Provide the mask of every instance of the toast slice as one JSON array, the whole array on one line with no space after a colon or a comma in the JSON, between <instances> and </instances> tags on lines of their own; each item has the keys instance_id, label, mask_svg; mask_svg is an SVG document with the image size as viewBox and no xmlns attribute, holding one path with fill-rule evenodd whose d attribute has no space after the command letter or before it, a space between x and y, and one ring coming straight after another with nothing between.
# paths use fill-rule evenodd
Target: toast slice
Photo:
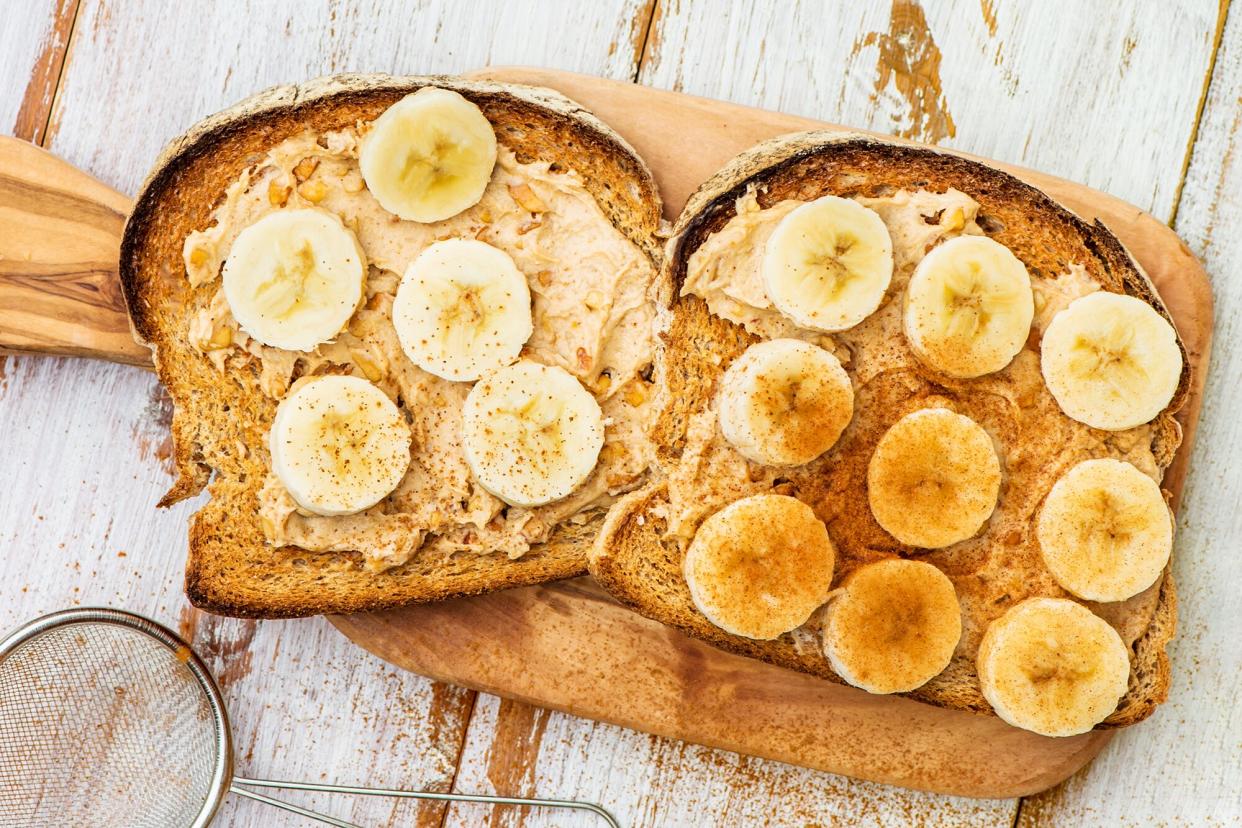
<instances>
[{"instance_id":1,"label":"toast slice","mask_svg":"<svg viewBox=\"0 0 1242 828\"><path fill-rule=\"evenodd\" d=\"M119 268L135 334L152 348L157 370L176 405L172 422L177 480L159 505L168 505L208 489L210 498L192 520L185 587L192 604L218 614L257 617L286 617L371 610L565 578L585 573L587 552L603 517L602 508L586 514L582 522L566 522L518 558L501 553L436 555L415 553L406 563L379 572L363 567L359 553L348 551L309 552L293 546L274 548L266 543L257 502L268 468L266 441L276 402L261 391L259 372L249 366L223 373L189 343L190 313L203 296L188 284L182 246L189 234L207 227L231 184L281 142L309 130L321 134L371 121L397 100L427 85L454 90L478 106L494 127L498 142L522 162L542 162L575 172L611 224L656 266L661 204L650 170L621 137L580 106L552 90L434 76L341 75L265 91L195 125L166 148L140 192L125 230Z\"/></svg>"},{"instance_id":2,"label":"toast slice","mask_svg":"<svg viewBox=\"0 0 1242 828\"><path fill-rule=\"evenodd\" d=\"M1170 318L1150 280L1114 236L1101 223L1088 224L1034 188L1005 173L955 155L853 134L813 132L780 137L756 146L733 160L691 197L666 248L664 267L671 292L655 368L662 402L653 431L663 478L615 503L592 551L589 571L606 590L632 609L726 650L841 683L819 645L820 612L795 631L765 642L730 634L712 624L695 607L682 572L685 550L696 523L731 500L768 486L808 501L827 523L839 554L834 582L863 562L899 555L929 561L950 575L962 600L966 632L949 666L927 684L905 695L946 708L992 713L979 687L974 663L982 628L1015 602L1038 593L1067 597L1045 570L1030 527L1002 540L992 531L944 550L917 550L902 546L877 525L867 505L865 466L877 438L900 414L892 410L868 415L856 402L854 419L834 449L808 466L802 479L763 479L748 488L721 493L679 472L686 457L694 457L709 482L713 467L695 417L708 411L723 370L759 337L713 313L698 295L680 296L691 255L738 213L740 200L754 198L762 209L786 200L809 201L824 195L882 197L903 191L962 192L978 203L978 228L1016 253L1034 278L1062 274L1072 262L1102 289L1134 295ZM1132 651L1128 691L1101 727L1129 725L1148 716L1168 695L1169 675L1165 646L1176 630L1176 597L1168 568L1153 587L1122 603L1088 605L1117 628ZM1146 430L1150 460L1161 475L1174 457L1182 435L1173 414L1186 398L1190 370L1185 366L1173 401ZM970 380L954 385L916 368L908 380L912 393L953 400L968 393ZM1036 447L1038 420L1022 439ZM895 408L918 403L897 396L887 400ZM675 484L683 487L678 504L669 493ZM1008 563L999 573L989 560Z\"/></svg>"}]
</instances>

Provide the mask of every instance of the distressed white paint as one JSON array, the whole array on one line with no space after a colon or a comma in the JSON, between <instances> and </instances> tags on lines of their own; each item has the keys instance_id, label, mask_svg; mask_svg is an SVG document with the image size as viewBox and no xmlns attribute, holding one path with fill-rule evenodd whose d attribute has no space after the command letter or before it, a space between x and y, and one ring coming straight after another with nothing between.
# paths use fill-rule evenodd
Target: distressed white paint
<instances>
[{"instance_id":1,"label":"distressed white paint","mask_svg":"<svg viewBox=\"0 0 1242 828\"><path fill-rule=\"evenodd\" d=\"M635 69L631 31L640 19L645 24L641 0L575 3L433 0L415 5L401 0L361 0L349 4L327 0L238 0L231 2L172 4L159 2L112 4L82 0L70 54L53 114L50 147L60 155L127 193L136 190L163 144L198 120L262 89L337 72L453 73L490 64L535 63L628 80ZM109 133L125 135L102 141Z\"/></svg>"},{"instance_id":2,"label":"distressed white paint","mask_svg":"<svg viewBox=\"0 0 1242 828\"><path fill-rule=\"evenodd\" d=\"M53 116L49 147L124 191L134 191L163 142L195 120L267 85L345 70L456 71L490 62L539 64L622 78L633 76L644 11L639 0L599 3L308 2L100 3L84 0ZM1242 479L1231 460L1242 448L1239 338L1242 334L1242 245L1232 240L1242 216L1242 171L1233 154L1242 78L1242 23L1234 14L1177 225L1208 261L1218 294L1218 344L1197 454L1188 483L1179 544L1183 634L1174 648L1174 699L1150 723L1123 735L1085 774L1025 812L1038 825L1232 821L1242 807L1242 749L1236 676L1242 664L1235 612L1241 594L1230 572ZM1215 4L1031 4L997 1L995 35L974 0L924 4L938 49L946 106L957 126L956 146L1086 181L1168 216L1211 49ZM165 433L154 379L135 369L65 360L9 358L0 385L0 627L74 603L107 603L146 612L176 626L184 604L180 591L189 503L162 513L151 508L169 481L158 457ZM488 759L512 755L531 765L518 793L603 800L632 825L733 824L1008 825L1015 802L978 803L922 795L690 746L557 714L538 714L542 739L500 727L501 704L481 696L467 732L457 789L489 791ZM226 645L211 665L231 677L225 691L235 719L241 771L297 778L411 786L447 784L453 762L453 721L434 729L433 701L461 715L469 700L397 671L348 644L321 620L260 623L247 646L244 622L200 619L198 640ZM877 47L852 44L889 27L889 3L845 4L825 11L778 2L755 3L728 15L715 3L665 0L642 75L649 83L890 131L910 126L909 104L890 85L873 100ZM0 129L7 130L20 104L29 70L50 25L52 3L18 0L19 13L0 15ZM367 801L331 810L363 824L409 824L412 811ZM230 803L219 825L302 825L249 803ZM526 815L527 825L593 825L590 821L550 812ZM488 816L480 807L456 807L446 823L475 826ZM497 730L521 749L506 755Z\"/></svg>"},{"instance_id":3,"label":"distressed white paint","mask_svg":"<svg viewBox=\"0 0 1242 828\"><path fill-rule=\"evenodd\" d=\"M634 70L628 28L639 4L622 1L585 15L537 3L474 6L445 2L411 8L403 2L352 4L321 3L103 4L82 0L47 146L121 190L133 193L163 144L193 121L268 85L337 71L452 72L491 61L550 62L583 71L628 78ZM176 627L185 604L181 589L190 503L159 512L153 506L171 481L157 456L166 434L154 377L136 369L80 361L9 357L0 384L0 430L4 443L0 482L0 630L50 610L77 604L108 604L143 612ZM248 644L245 622L202 619L196 644L224 650L210 661L219 675L237 675L225 688L238 746L239 772L283 778L418 788L449 785L470 696L396 670L347 642L322 619L260 623ZM365 825L409 825L418 808L372 799L342 802L290 794L289 800L325 804L330 812ZM301 826L306 821L231 797L218 823L222 826ZM0 106L18 108L29 74L29 65L0 76ZM8 21L6 3L0 47L23 37ZM425 808L420 816L437 825L438 811Z\"/></svg>"},{"instance_id":4,"label":"distressed white paint","mask_svg":"<svg viewBox=\"0 0 1242 828\"><path fill-rule=\"evenodd\" d=\"M1165 219L1169 218L1210 56L1217 17L1217 0L1179 2L1046 0L1037 3L994 0L922 3L929 31L941 55L939 67L944 106L956 125L956 136L940 143L1069 178L1115 194ZM668 2L657 17L639 80L652 85L890 133L911 129L911 106L892 81L877 91L879 46L890 27L890 2L764 2L734 0L730 3ZM993 31L986 13L995 6ZM929 138L926 128L909 137ZM893 0L893 9L910 3Z\"/></svg>"},{"instance_id":5,"label":"distressed white paint","mask_svg":"<svg viewBox=\"0 0 1242 828\"><path fill-rule=\"evenodd\" d=\"M1015 800L972 800L917 793L651 736L611 725L589 722L558 713L540 713L536 725L516 734L500 725L501 705L494 697L480 695L473 714L457 780L459 789L492 791L487 769L492 752L519 742L538 750L523 795L562 795L606 804L623 825L656 828L763 825L778 828L823 825L864 826L969 826L973 828L1007 828L1013 823ZM562 811L506 809L493 824L505 828L576 825L603 826L589 818L574 819ZM445 826L460 828L484 824L488 812L476 806L453 805ZM494 744L498 731L508 737L503 744Z\"/></svg>"},{"instance_id":6,"label":"distressed white paint","mask_svg":"<svg viewBox=\"0 0 1242 828\"><path fill-rule=\"evenodd\" d=\"M56 7L54 0L7 0L0 16L0 80L0 133L11 135L21 106L31 72L44 48L57 36L54 28Z\"/></svg>"},{"instance_id":7,"label":"distressed white paint","mask_svg":"<svg viewBox=\"0 0 1242 828\"><path fill-rule=\"evenodd\" d=\"M193 503L158 512L153 505L171 481L156 455L164 436L153 379L134 368L51 359L9 358L0 385L0 434L4 435L4 458L0 463L0 624L2 631L43 613L70 606L106 604L145 613L176 628L185 603L181 591L188 519ZM395 669L351 645L323 620L259 623L249 641L246 622L200 618L196 643L220 678L233 721L239 774L415 787L447 785L455 763L460 726L436 733L432 719L433 683ZM300 818L282 819L250 803L230 802L220 825L302 825ZM350 817L371 825L388 819L392 808L387 802L361 801ZM450 691L464 713L463 691Z\"/></svg>"},{"instance_id":8,"label":"distressed white paint","mask_svg":"<svg viewBox=\"0 0 1242 828\"><path fill-rule=\"evenodd\" d=\"M1100 758L1061 789L1024 806L1022 826L1237 825L1242 822L1242 579L1238 575L1242 532L1242 346L1242 192L1242 6L1230 12L1174 227L1206 265L1215 290L1215 343L1200 425L1179 516L1174 569L1179 595L1179 631L1171 649L1173 681L1169 700L1145 725L1120 735Z\"/></svg>"}]
</instances>

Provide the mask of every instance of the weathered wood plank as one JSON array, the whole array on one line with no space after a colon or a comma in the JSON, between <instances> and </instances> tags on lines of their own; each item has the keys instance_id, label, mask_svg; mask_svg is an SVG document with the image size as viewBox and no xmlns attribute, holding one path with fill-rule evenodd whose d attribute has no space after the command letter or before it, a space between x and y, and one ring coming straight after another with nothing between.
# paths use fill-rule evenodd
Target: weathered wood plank
<instances>
[{"instance_id":1,"label":"weathered wood plank","mask_svg":"<svg viewBox=\"0 0 1242 828\"><path fill-rule=\"evenodd\" d=\"M231 704L237 761L248 776L449 791L474 696L470 691L420 679L373 658L360 658L322 618L301 622L264 622L217 618L185 608L180 614L183 635L193 630L198 651L207 659ZM274 795L361 825L414 825L425 828L441 824L445 807L441 803L395 802L365 797L337 797L279 792ZM221 825L304 825L299 818L275 814L270 808L232 796L222 808Z\"/></svg>"},{"instance_id":2,"label":"weathered wood plank","mask_svg":"<svg viewBox=\"0 0 1242 828\"><path fill-rule=\"evenodd\" d=\"M650 736L610 725L589 722L481 695L476 705L458 775L457 789L585 799L605 804L623 825L662 828L692 825L735 825L800 826L817 825L922 826L1010 826L1014 812L1014 800L970 800L922 794ZM445 824L454 828L487 824L496 828L603 824L569 816L560 811L454 805ZM512 762L514 756L522 757L523 765Z\"/></svg>"},{"instance_id":3,"label":"weathered wood plank","mask_svg":"<svg viewBox=\"0 0 1242 828\"><path fill-rule=\"evenodd\" d=\"M353 646L321 620L252 623L196 614L186 607L181 591L186 523L194 503L157 513L153 505L168 485L168 405L153 378L144 371L99 363L25 357L8 359L0 373L0 426L5 455L0 468L0 587L0 629L71 604L110 604L134 609L185 629L221 679L233 719L239 772L285 778L445 790L450 784L474 695L397 670ZM631 78L649 9L638 0L579 7L526 2L485 7L441 2L412 8L404 2L236 2L171 6L159 2L110 4L84 0L52 116L48 147L126 193L134 192L164 142L199 118L268 85L338 71L453 72L488 62L544 62L615 77ZM33 45L21 53L22 31L5 16L0 30L0 130L14 121L49 24L40 23L33 0L19 18ZM363 825L439 825L444 805L393 805L383 800L338 800L289 794L289 800L310 803ZM292 826L306 823L250 802L229 800L218 823L223 826Z\"/></svg>"},{"instance_id":4,"label":"weathered wood plank","mask_svg":"<svg viewBox=\"0 0 1242 828\"><path fill-rule=\"evenodd\" d=\"M736 0L728 9L717 3L670 2L659 6L639 80L652 85L935 142L1069 178L1125 198L1165 220L1169 219L1213 45L1219 9L1215 0L1160 5L1136 0L1088 4L1072 0L1035 3L963 0L920 4L915 0L863 3L752 3Z\"/></svg>"},{"instance_id":5,"label":"weathered wood plank","mask_svg":"<svg viewBox=\"0 0 1242 828\"><path fill-rule=\"evenodd\" d=\"M1168 215L1184 150L1210 41L1215 6L1137 9L1136 2L1088 8L965 2L926 5L927 26L939 51L940 85L932 84L934 56L908 3L891 27L888 6L834 10L805 37L792 34L817 12L773 3L725 14L714 4L669 3L647 44L647 82L927 138L944 132L948 143L1086 181ZM435 4L411 10L399 2L225 3L194 9L139 2L109 7L85 0L54 114L51 148L131 193L164 141L195 119L266 85L342 70L455 71L488 62L537 63L622 78L634 73L649 4ZM133 369L56 360L11 359L0 381L0 433L6 436L0 479L0 627L75 601L125 605L177 623L187 506L157 514L150 507L167 484L166 410L149 379ZM1005 824L1013 806L910 799L890 789L669 742L556 714L538 713L484 697L470 729L458 789L578 795L606 800L633 824L733 822L907 824ZM465 723L461 699L435 697L454 692L391 669L347 644L319 621L258 624L248 645L246 623L203 618L194 626L218 673L232 675L227 692L237 726L241 766L256 773L409 785L447 783L427 744L450 755ZM1195 707L1168 708L1105 759L1127 752L1119 773L1058 800L1039 824L1060 824L1108 799L1139 823L1171 775L1143 749L1153 726L1195 795L1227 819L1238 806L1238 782L1220 777L1223 761L1238 765L1238 720L1217 719L1215 740L1234 753L1193 754L1201 738L1176 729ZM1221 446L1237 446L1237 427L1207 412L1183 518L1182 560L1204 548L1220 558L1240 492ZM42 46L24 47L26 29L44 44L57 8L30 0L0 26L0 130L14 124ZM1240 205L1206 197L1239 181L1211 176L1232 164L1232 139L1221 138L1210 156L1196 157L1178 221L1212 202L1219 222L1201 226L1200 249L1223 249ZM1226 695L1240 659L1219 634L1216 619L1195 654L1219 659L1222 667L1203 661L1191 697L1209 680L1222 716L1239 705ZM248 803L228 806L222 825L299 825ZM1242 370L1221 347L1209 397L1239 404L1226 379ZM1201 629L1238 588L1208 583ZM410 813L377 805L350 818L394 825ZM479 824L484 810L453 809L449 824ZM1212 272L1226 274L1242 263L1216 251ZM580 824L550 813L529 818L529 824ZM1172 702L1193 674L1182 662ZM1239 98L1237 86L1216 94L1224 106ZM1194 594L1183 591L1183 631ZM1221 343L1230 333L1222 294ZM128 124L123 140L101 139Z\"/></svg>"},{"instance_id":6,"label":"weathered wood plank","mask_svg":"<svg viewBox=\"0 0 1242 828\"><path fill-rule=\"evenodd\" d=\"M1242 688L1237 677L1242 671L1242 584L1237 577L1238 538L1242 536L1242 468L1237 461L1242 451L1242 382L1242 240L1236 229L1242 222L1242 11L1237 6L1230 10L1175 223L1176 230L1204 262L1213 281L1216 304L1216 343L1197 440L1181 506L1174 563L1179 595L1179 633L1171 649L1173 680L1169 701L1145 725L1120 735L1093 765L1054 790L1024 802L1019 823L1026 828L1063 825L1237 825L1242 818Z\"/></svg>"},{"instance_id":7,"label":"weathered wood plank","mask_svg":"<svg viewBox=\"0 0 1242 828\"><path fill-rule=\"evenodd\" d=\"M525 2L409 4L400 0L358 0L349 4L323 0L246 0L177 6L157 2L113 4L84 0L75 29L76 42L66 68L52 117L50 146L64 158L96 174L121 191L134 192L165 142L200 118L264 88L335 72L382 71L400 74L453 73L492 63L535 63L628 80L636 68L635 44L649 11L641 0L615 0L591 4ZM123 140L100 140L103 124L130 125Z\"/></svg>"},{"instance_id":8,"label":"weathered wood plank","mask_svg":"<svg viewBox=\"0 0 1242 828\"><path fill-rule=\"evenodd\" d=\"M55 90L68 46L69 34L79 0L15 0L5 7L0 26L0 82L0 131L39 144L43 141Z\"/></svg>"},{"instance_id":9,"label":"weathered wood plank","mask_svg":"<svg viewBox=\"0 0 1242 828\"><path fill-rule=\"evenodd\" d=\"M192 639L219 679L232 716L239 770L255 775L446 789L451 779L473 695L394 669L349 644L320 618L303 622L243 622L198 614L186 607L181 591L186 522L193 504L158 513L153 505L169 484L168 402L145 371L121 366L56 359L10 358L0 385L0 434L4 435L0 486L0 629L6 630L37 615L67 606L106 604L132 609L164 621ZM335 810L367 825L420 817L420 824L438 825L443 806L409 807L394 812L390 803L363 800ZM301 820L278 817L251 802L230 802L220 825L302 825Z\"/></svg>"}]
</instances>

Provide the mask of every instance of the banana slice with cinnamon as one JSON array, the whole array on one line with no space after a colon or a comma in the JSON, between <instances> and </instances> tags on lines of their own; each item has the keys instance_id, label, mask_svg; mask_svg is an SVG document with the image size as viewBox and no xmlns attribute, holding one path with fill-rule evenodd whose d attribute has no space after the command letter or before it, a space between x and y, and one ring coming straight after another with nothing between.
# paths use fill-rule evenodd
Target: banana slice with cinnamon
<instances>
[{"instance_id":1,"label":"banana slice with cinnamon","mask_svg":"<svg viewBox=\"0 0 1242 828\"><path fill-rule=\"evenodd\" d=\"M837 555L825 527L808 505L790 496L763 494L740 499L707 518L698 529L686 552L683 571L693 603L708 620L728 633L754 639L773 639L803 624L827 598Z\"/></svg>"},{"instance_id":2,"label":"banana slice with cinnamon","mask_svg":"<svg viewBox=\"0 0 1242 828\"><path fill-rule=\"evenodd\" d=\"M850 380L836 356L818 346L796 339L777 339L753 345L729 366L721 382L718 401L721 432L727 441L744 456L757 463L781 466L801 465L812 461L834 445L852 417L854 395Z\"/></svg>"},{"instance_id":3,"label":"banana slice with cinnamon","mask_svg":"<svg viewBox=\"0 0 1242 828\"><path fill-rule=\"evenodd\" d=\"M952 581L932 564L905 559L891 559L865 565L851 572L840 585L841 592L828 603L823 634L824 651L837 674L850 684L876 694L907 692L924 684L948 666L962 633L961 612Z\"/></svg>"},{"instance_id":4,"label":"banana slice with cinnamon","mask_svg":"<svg viewBox=\"0 0 1242 828\"><path fill-rule=\"evenodd\" d=\"M1009 724L1049 736L1070 736L1088 731L1114 711L1127 689L1130 665L1127 649L1119 635L1109 624L1082 605L1067 599L1036 597L1017 604L988 626L979 648L976 665L983 694L998 715Z\"/></svg>"},{"instance_id":5,"label":"banana slice with cinnamon","mask_svg":"<svg viewBox=\"0 0 1242 828\"><path fill-rule=\"evenodd\" d=\"M968 417L941 407L915 411L898 420L879 440L868 467L868 500L878 524L903 544L925 548L943 548L976 535L996 507L1001 479L1000 465L992 439L982 427Z\"/></svg>"}]
</instances>

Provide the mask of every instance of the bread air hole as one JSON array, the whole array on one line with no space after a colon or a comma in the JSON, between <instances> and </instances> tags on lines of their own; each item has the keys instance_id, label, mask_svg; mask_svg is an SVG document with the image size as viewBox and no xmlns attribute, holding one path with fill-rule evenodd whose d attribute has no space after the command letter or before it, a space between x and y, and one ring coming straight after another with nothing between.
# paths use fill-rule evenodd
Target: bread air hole
<instances>
[{"instance_id":1,"label":"bread air hole","mask_svg":"<svg viewBox=\"0 0 1242 828\"><path fill-rule=\"evenodd\" d=\"M1005 223L999 219L989 214L979 213L976 217L976 223L989 235L993 235L1001 233L1006 229Z\"/></svg>"}]
</instances>

